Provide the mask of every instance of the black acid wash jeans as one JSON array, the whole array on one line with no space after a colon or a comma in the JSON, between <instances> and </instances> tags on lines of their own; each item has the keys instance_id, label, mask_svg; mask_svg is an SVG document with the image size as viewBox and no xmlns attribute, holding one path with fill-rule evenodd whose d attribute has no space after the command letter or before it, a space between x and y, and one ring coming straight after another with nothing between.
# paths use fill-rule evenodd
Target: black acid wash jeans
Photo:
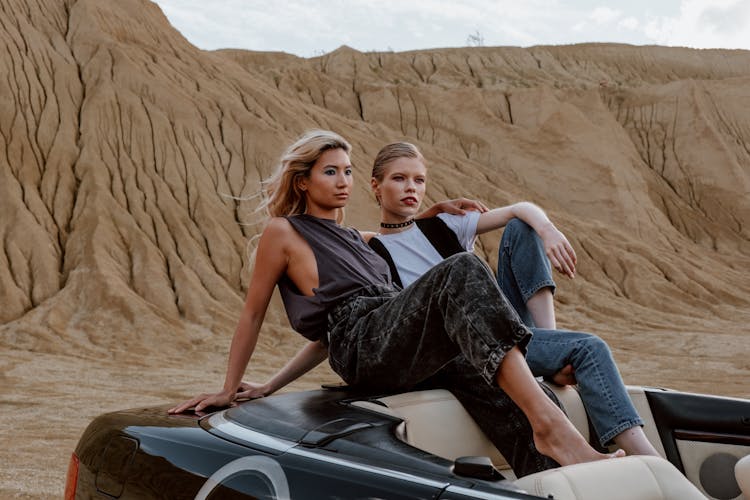
<instances>
[{"instance_id":1,"label":"black acid wash jeans","mask_svg":"<svg viewBox=\"0 0 750 500\"><path fill-rule=\"evenodd\" d=\"M363 289L358 296L346 299L329 313L329 357L331 366L348 384L387 391L408 389L432 375L461 353L490 385L494 385L499 366L507 352L517 345L524 350L532 335L504 296L487 266L477 257L469 253L461 253L444 260L401 292L378 285Z\"/></svg>"},{"instance_id":2,"label":"black acid wash jeans","mask_svg":"<svg viewBox=\"0 0 750 500\"><path fill-rule=\"evenodd\" d=\"M386 392L409 390L421 383L451 390L514 468L519 476L553 467L555 463L537 452L533 445L532 432L527 419L505 393L496 386L495 377L505 354L515 346L524 349L532 336L501 291L486 264L472 253L461 253L444 260L402 291L382 286L370 287L334 308L329 315L329 361L333 370L351 385Z\"/></svg>"}]
</instances>

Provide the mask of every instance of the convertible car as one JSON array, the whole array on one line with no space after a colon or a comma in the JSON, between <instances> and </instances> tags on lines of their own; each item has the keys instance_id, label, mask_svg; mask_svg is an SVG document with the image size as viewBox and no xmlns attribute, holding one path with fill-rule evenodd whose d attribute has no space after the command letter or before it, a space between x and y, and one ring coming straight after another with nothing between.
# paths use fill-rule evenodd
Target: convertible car
<instances>
[{"instance_id":1,"label":"convertible car","mask_svg":"<svg viewBox=\"0 0 750 500\"><path fill-rule=\"evenodd\" d=\"M87 428L70 460L65 498L181 499L256 498L268 499L363 498L394 499L524 499L533 498L578 499L690 499L695 498L750 499L750 401L641 387L629 387L631 397L646 422L645 431L664 458L634 456L558 468L518 478L454 397L444 389L375 396L340 388L281 394L244 403L204 415L167 415L167 406L114 412L97 417ZM589 423L577 392L573 387L553 388L575 426L588 438Z\"/></svg>"}]
</instances>

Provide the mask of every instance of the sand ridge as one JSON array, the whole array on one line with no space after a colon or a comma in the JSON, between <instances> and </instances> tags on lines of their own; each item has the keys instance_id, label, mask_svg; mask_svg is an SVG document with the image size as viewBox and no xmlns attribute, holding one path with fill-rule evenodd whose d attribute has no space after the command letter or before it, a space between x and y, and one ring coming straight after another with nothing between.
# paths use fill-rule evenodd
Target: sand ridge
<instances>
[{"instance_id":1,"label":"sand ridge","mask_svg":"<svg viewBox=\"0 0 750 500\"><path fill-rule=\"evenodd\" d=\"M259 182L268 176L285 144L313 126L334 129L352 141L356 183L346 222L362 229L374 228L377 217L367 181L373 156L385 142L404 138L417 144L430 162L429 200L471 195L492 206L528 199L541 205L572 242L579 256L578 277L558 282L559 326L596 332L610 343L626 382L748 397L750 290L745 271L750 263L750 52L599 44L531 48L483 47L392 53L362 53L346 47L316 58L235 50L201 51L171 27L159 7L145 0L9 0L0 5L0 164L0 334L4 345L0 364L3 466L0 470L0 496L60 497L69 454L88 421L102 411L174 400L221 385L227 350L249 276L248 243L263 227L257 208ZM248 379L263 380L301 346L275 298ZM476 249L495 265L499 234L482 236ZM306 388L336 377L323 366L293 387Z\"/></svg>"}]
</instances>

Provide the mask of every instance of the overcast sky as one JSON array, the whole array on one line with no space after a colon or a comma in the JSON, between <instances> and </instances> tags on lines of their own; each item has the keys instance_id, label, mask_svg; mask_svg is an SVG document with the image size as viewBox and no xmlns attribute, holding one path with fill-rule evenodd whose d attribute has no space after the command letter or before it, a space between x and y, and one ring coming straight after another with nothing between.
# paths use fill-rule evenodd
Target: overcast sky
<instances>
[{"instance_id":1,"label":"overcast sky","mask_svg":"<svg viewBox=\"0 0 750 500\"><path fill-rule=\"evenodd\" d=\"M639 45L652 44L701 48L738 48L750 50L750 0L634 0L618 2L595 0L296 0L289 1L256 0L156 0L172 24L192 43L202 49L235 48L263 51L281 51L307 57L323 54L345 44L361 51L397 51L482 44L486 46L523 46L593 42L618 42Z\"/></svg>"}]
</instances>

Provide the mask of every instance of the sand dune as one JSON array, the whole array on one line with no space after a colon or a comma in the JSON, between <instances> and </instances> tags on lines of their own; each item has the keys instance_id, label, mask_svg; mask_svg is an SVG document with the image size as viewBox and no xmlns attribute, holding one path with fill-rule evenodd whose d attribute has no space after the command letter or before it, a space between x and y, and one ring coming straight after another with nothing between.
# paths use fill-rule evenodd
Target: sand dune
<instances>
[{"instance_id":1,"label":"sand dune","mask_svg":"<svg viewBox=\"0 0 750 500\"><path fill-rule=\"evenodd\" d=\"M101 411L178 399L221 384L227 349L248 278L248 241L263 228L256 212L259 181L269 175L283 147L304 130L315 127L334 128L353 142L357 185L346 221L354 226L372 229L377 219L367 184L372 157L385 142L404 138L419 145L431 163L430 200L459 196L477 197L493 207L527 198L544 207L573 243L580 258L577 279L559 279L559 326L597 332L611 344L626 382L749 397L750 348L745 329L750 316L750 140L750 52L599 44L522 48L468 48L395 53L360 53L346 46L318 58L233 50L206 52L193 47L171 26L157 6L145 0L9 0L0 5L0 296L2 439L6 458L0 473L0 496L59 497L68 457L88 420ZM275 299L264 329L259 354L247 377L263 380L301 345ZM494 264L499 235L482 236L478 249ZM323 366L294 387L310 387L336 376Z\"/></svg>"}]
</instances>

